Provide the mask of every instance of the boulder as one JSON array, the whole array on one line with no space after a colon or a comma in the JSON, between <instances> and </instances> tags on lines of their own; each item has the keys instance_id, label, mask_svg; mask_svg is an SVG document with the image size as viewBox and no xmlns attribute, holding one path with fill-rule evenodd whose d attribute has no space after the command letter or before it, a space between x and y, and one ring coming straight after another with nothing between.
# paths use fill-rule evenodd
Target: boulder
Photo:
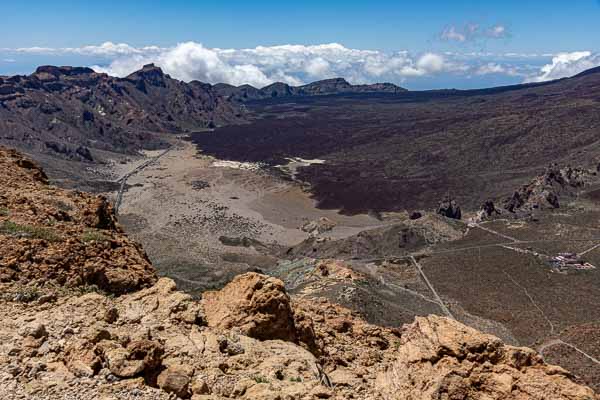
<instances>
[{"instance_id":1,"label":"boulder","mask_svg":"<svg viewBox=\"0 0 600 400\"><path fill-rule=\"evenodd\" d=\"M423 216L421 212L418 211L414 211L410 213L409 218L411 220L416 220L422 217Z\"/></svg>"},{"instance_id":2,"label":"boulder","mask_svg":"<svg viewBox=\"0 0 600 400\"><path fill-rule=\"evenodd\" d=\"M111 372L116 376L123 378L130 378L141 375L142 373L151 374L160 367L164 351L162 346L156 342L148 340L139 340L131 342L124 348L116 342L106 340L99 343L97 347Z\"/></svg>"},{"instance_id":3,"label":"boulder","mask_svg":"<svg viewBox=\"0 0 600 400\"><path fill-rule=\"evenodd\" d=\"M190 368L185 366L171 366L160 373L157 379L157 383L160 388L168 393L172 393L181 398L188 398L191 396L190 387L191 376L194 371Z\"/></svg>"},{"instance_id":4,"label":"boulder","mask_svg":"<svg viewBox=\"0 0 600 400\"><path fill-rule=\"evenodd\" d=\"M237 277L220 291L204 292L202 302L206 319L210 327L216 327L225 329L238 328L242 334L261 340L280 339L290 341L296 341L296 331L294 323L294 315L290 303L290 299L285 290L283 282L278 279L255 273L247 273Z\"/></svg>"}]
</instances>

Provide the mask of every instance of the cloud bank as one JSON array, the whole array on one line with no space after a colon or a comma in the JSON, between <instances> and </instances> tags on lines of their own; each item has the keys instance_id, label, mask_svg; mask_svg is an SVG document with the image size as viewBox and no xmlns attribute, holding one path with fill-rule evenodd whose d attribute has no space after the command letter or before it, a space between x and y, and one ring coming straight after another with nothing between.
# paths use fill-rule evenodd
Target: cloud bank
<instances>
[{"instance_id":1,"label":"cloud bank","mask_svg":"<svg viewBox=\"0 0 600 400\"><path fill-rule=\"evenodd\" d=\"M298 85L314 80L342 76L355 83L363 83L386 80L400 82L408 78L460 71L465 67L447 59L444 55L432 53L412 55L407 52L386 53L377 51L352 49L336 43L309 46L301 45L261 46L250 49L230 49L208 48L197 42L185 42L168 49L149 50L126 49L125 45L119 45L128 52L125 57L118 57L106 66L94 65L93 69L118 76L124 76L139 68L146 63L153 62L161 67L172 76L184 80L198 80L211 83L223 82L235 85L248 84L259 87L278 81L294 85ZM112 47L104 44L103 48Z\"/></svg>"},{"instance_id":2,"label":"cloud bank","mask_svg":"<svg viewBox=\"0 0 600 400\"><path fill-rule=\"evenodd\" d=\"M209 48L200 43L189 41L170 47L149 46L135 47L125 43L106 42L102 44L70 48L35 47L12 49L0 49L0 55L12 61L20 57L43 57L44 61L69 56L83 61L79 65L89 65L96 70L117 76L125 76L149 63L155 63L173 77L185 81L198 80L209 83L250 84L257 87L262 87L277 81L298 85L321 79L343 77L352 83L394 82L400 84L426 80L444 82L455 80L484 79L506 79L499 82L537 82L571 76L589 68L600 65L600 55L587 51L554 54L518 53L495 54L487 52L434 52L412 53L406 51L390 52L349 48L339 44L259 46L255 48L239 49ZM463 42L479 37L502 38L508 34L504 26L499 25L483 28L478 25L467 25L461 28L449 27L442 34L448 40Z\"/></svg>"},{"instance_id":3,"label":"cloud bank","mask_svg":"<svg viewBox=\"0 0 600 400\"><path fill-rule=\"evenodd\" d=\"M572 76L592 68L600 66L600 54L594 54L589 51L576 51L578 52L562 53L558 54L553 57L551 63L544 65L541 69L538 75L529 77L525 80L528 82L539 82L563 78Z\"/></svg>"}]
</instances>

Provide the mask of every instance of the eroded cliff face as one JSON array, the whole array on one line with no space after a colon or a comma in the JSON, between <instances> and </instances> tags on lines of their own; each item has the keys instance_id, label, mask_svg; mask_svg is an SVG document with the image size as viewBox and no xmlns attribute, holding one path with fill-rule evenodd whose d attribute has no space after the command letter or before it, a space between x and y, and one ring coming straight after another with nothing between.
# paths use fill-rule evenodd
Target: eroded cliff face
<instances>
[{"instance_id":1,"label":"eroded cliff face","mask_svg":"<svg viewBox=\"0 0 600 400\"><path fill-rule=\"evenodd\" d=\"M66 398L89 399L177 399L320 399L598 399L592 390L578 384L566 370L545 364L533 350L506 346L498 339L439 316L422 317L400 330L369 325L355 313L324 300L289 297L281 280L255 273L238 276L221 291L206 292L200 302L178 290L172 279L157 278L141 247L129 239L119 227L109 204L101 198L47 186L45 175L35 164L12 151L0 148L0 278L0 397L8 399L47 399Z\"/></svg>"}]
</instances>

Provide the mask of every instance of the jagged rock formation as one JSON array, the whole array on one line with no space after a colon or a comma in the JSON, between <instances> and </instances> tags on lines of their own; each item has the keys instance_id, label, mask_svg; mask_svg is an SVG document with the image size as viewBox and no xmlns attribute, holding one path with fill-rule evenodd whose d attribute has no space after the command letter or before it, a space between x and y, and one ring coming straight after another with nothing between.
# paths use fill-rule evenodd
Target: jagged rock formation
<instances>
[{"instance_id":1,"label":"jagged rock formation","mask_svg":"<svg viewBox=\"0 0 600 400\"><path fill-rule=\"evenodd\" d=\"M295 341L297 336L294 321L294 317L289 298L285 292L283 282L275 278L263 279L264 277L255 273L249 273L235 278L222 291L204 292L202 302L206 312L206 318L209 326L226 329L236 327L245 335L259 339L280 339L290 341Z\"/></svg>"},{"instance_id":2,"label":"jagged rock formation","mask_svg":"<svg viewBox=\"0 0 600 400\"><path fill-rule=\"evenodd\" d=\"M460 207L455 199L454 199L447 196L441 201L436 213L448 218L461 220L462 216L462 212Z\"/></svg>"},{"instance_id":3,"label":"jagged rock formation","mask_svg":"<svg viewBox=\"0 0 600 400\"><path fill-rule=\"evenodd\" d=\"M510 212L530 212L535 209L554 209L560 207L561 198L566 199L572 198L575 194L577 190L583 187L592 175L592 172L581 168L572 168L569 166L562 168L557 164L554 163L547 167L543 174L533 179L529 184L525 185L514 192L512 196L505 201L504 207Z\"/></svg>"},{"instance_id":4,"label":"jagged rock formation","mask_svg":"<svg viewBox=\"0 0 600 400\"><path fill-rule=\"evenodd\" d=\"M218 84L214 86L215 91L221 95L235 102L243 102L254 100L283 97L311 96L324 95L356 93L400 93L408 91L391 83L379 83L367 85L352 85L342 78L332 78L311 83L301 86L294 87L281 82L277 82L260 89L255 88L249 85L244 85L236 87L228 84Z\"/></svg>"},{"instance_id":5,"label":"jagged rock formation","mask_svg":"<svg viewBox=\"0 0 600 400\"><path fill-rule=\"evenodd\" d=\"M174 79L163 73L161 69L151 64L122 79L95 72L90 68L42 66L29 76L0 77L0 142L36 153L40 152L72 160L88 162L94 159L94 149L120 152L160 146L164 143L154 132L182 132L241 120L240 110L217 94L210 85L195 81L186 83Z\"/></svg>"},{"instance_id":6,"label":"jagged rock formation","mask_svg":"<svg viewBox=\"0 0 600 400\"><path fill-rule=\"evenodd\" d=\"M502 211L496 207L495 202L491 199L487 199L481 206L479 210L473 218L471 218L471 222L477 223L479 222L493 220L493 219L502 215Z\"/></svg>"},{"instance_id":7,"label":"jagged rock formation","mask_svg":"<svg viewBox=\"0 0 600 400\"><path fill-rule=\"evenodd\" d=\"M353 312L322 299L289 296L280 280L254 273L239 276L221 291L205 293L201 302L178 290L171 278L157 280L140 247L128 239L120 230L110 207L100 198L47 186L44 173L33 163L14 152L0 149L1 203L0 263L5 278L0 283L0 398L10 399L117 399L131 397L143 400L176 398L202 400L231 398L248 399L349 399L544 398L577 400L598 399L591 389L576 384L564 369L545 365L532 350L504 346L500 340L441 317L420 318L402 331L370 325ZM335 261L318 266L318 273L342 279L355 279L347 268Z\"/></svg>"}]
</instances>

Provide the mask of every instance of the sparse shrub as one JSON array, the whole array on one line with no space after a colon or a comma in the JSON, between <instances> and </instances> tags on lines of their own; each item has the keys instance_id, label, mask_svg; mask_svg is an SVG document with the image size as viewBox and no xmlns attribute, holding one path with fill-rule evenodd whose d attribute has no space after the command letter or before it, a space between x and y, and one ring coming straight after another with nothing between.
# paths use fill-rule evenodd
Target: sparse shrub
<instances>
[{"instance_id":1,"label":"sparse shrub","mask_svg":"<svg viewBox=\"0 0 600 400\"><path fill-rule=\"evenodd\" d=\"M76 291L78 295L83 295L91 293L105 294L105 292L96 285L92 284L85 284L83 285L77 286L77 287L73 289Z\"/></svg>"},{"instance_id":2,"label":"sparse shrub","mask_svg":"<svg viewBox=\"0 0 600 400\"><path fill-rule=\"evenodd\" d=\"M253 378L255 382L260 384L261 383L269 383L269 380L266 378L262 376L254 376Z\"/></svg>"},{"instance_id":3,"label":"sparse shrub","mask_svg":"<svg viewBox=\"0 0 600 400\"><path fill-rule=\"evenodd\" d=\"M60 210L65 212L72 211L73 209L72 205L69 204L61 200L55 200L51 202L54 205Z\"/></svg>"},{"instance_id":4,"label":"sparse shrub","mask_svg":"<svg viewBox=\"0 0 600 400\"><path fill-rule=\"evenodd\" d=\"M8 208L4 207L0 207L0 216L7 216L9 215L9 211Z\"/></svg>"},{"instance_id":5,"label":"sparse shrub","mask_svg":"<svg viewBox=\"0 0 600 400\"><path fill-rule=\"evenodd\" d=\"M13 301L27 303L32 302L38 299L41 295L38 289L34 287L26 287L14 294Z\"/></svg>"},{"instance_id":6,"label":"sparse shrub","mask_svg":"<svg viewBox=\"0 0 600 400\"><path fill-rule=\"evenodd\" d=\"M292 382L302 382L302 378L300 377L291 377L289 380Z\"/></svg>"},{"instance_id":7,"label":"sparse shrub","mask_svg":"<svg viewBox=\"0 0 600 400\"><path fill-rule=\"evenodd\" d=\"M109 237L100 232L96 231L88 230L82 234L81 239L84 243L95 242L104 242L109 240Z\"/></svg>"},{"instance_id":8,"label":"sparse shrub","mask_svg":"<svg viewBox=\"0 0 600 400\"><path fill-rule=\"evenodd\" d=\"M45 240L51 242L55 242L61 239L57 233L50 229L42 227L37 226L25 225L18 224L14 222L10 221L4 221L0 226L0 233L7 235L19 236L23 236L28 237L35 239L40 239Z\"/></svg>"}]
</instances>

